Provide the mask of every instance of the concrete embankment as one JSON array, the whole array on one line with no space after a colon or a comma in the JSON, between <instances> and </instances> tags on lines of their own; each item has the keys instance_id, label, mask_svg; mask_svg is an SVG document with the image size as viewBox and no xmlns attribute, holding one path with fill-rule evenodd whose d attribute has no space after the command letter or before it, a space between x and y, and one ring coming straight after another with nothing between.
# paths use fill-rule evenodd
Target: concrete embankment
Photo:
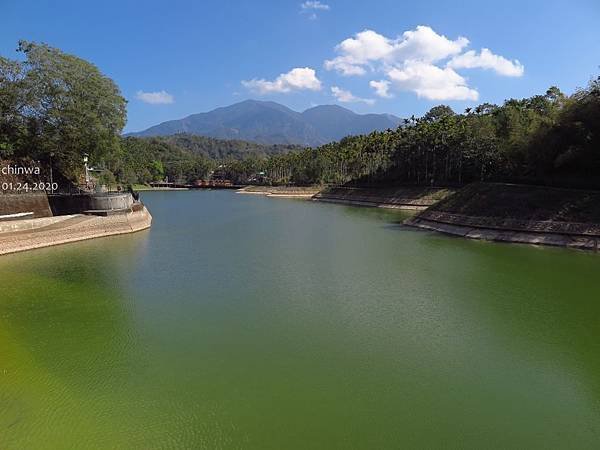
<instances>
[{"instance_id":1,"label":"concrete embankment","mask_svg":"<svg viewBox=\"0 0 600 450\"><path fill-rule=\"evenodd\" d=\"M7 222L0 225L0 255L51 246L101 237L132 233L146 229L151 226L152 218L145 206L137 204L128 211L105 216L87 215L80 214Z\"/></svg>"},{"instance_id":2,"label":"concrete embankment","mask_svg":"<svg viewBox=\"0 0 600 450\"><path fill-rule=\"evenodd\" d=\"M491 183L477 183L464 188L406 221L407 225L473 239L520 243L559 246L592 250L598 250L600 243L600 192L531 186Z\"/></svg>"},{"instance_id":3,"label":"concrete embankment","mask_svg":"<svg viewBox=\"0 0 600 450\"><path fill-rule=\"evenodd\" d=\"M320 188L316 187L279 186L247 186L236 191L237 193L255 195L261 195L278 198L311 198L319 192Z\"/></svg>"},{"instance_id":4,"label":"concrete embankment","mask_svg":"<svg viewBox=\"0 0 600 450\"><path fill-rule=\"evenodd\" d=\"M374 207L398 209L411 210L423 210L443 199L452 193L452 190L446 188L403 186L405 187L379 188L365 188L343 187L328 188L316 194L312 199L316 201L350 205Z\"/></svg>"}]
</instances>

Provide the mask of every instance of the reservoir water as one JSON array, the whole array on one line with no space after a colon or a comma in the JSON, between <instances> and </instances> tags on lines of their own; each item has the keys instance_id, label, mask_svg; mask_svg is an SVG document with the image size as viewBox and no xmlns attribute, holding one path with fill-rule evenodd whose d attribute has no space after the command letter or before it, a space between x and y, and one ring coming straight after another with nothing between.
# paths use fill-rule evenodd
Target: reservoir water
<instances>
[{"instance_id":1,"label":"reservoir water","mask_svg":"<svg viewBox=\"0 0 600 450\"><path fill-rule=\"evenodd\" d=\"M221 449L392 449L405 448L591 449L600 446L600 255L567 250L469 241L401 227L402 213L292 200L266 198L221 191L149 192L142 195L155 219L151 231L0 257L0 449L172 448Z\"/></svg>"}]
</instances>

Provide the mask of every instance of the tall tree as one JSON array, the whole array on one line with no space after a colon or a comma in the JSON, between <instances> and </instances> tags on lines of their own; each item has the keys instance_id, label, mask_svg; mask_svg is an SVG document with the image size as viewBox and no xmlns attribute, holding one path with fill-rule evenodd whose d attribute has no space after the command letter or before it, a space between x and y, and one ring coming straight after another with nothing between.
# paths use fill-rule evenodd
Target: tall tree
<instances>
[{"instance_id":1,"label":"tall tree","mask_svg":"<svg viewBox=\"0 0 600 450\"><path fill-rule=\"evenodd\" d=\"M5 58L0 59L0 107L5 118L0 124L0 145L18 156L26 156L49 162L51 154L58 169L66 176L75 179L81 170L83 154L87 154L92 162L98 162L119 147L119 137L126 120L126 101L113 81L102 74L96 66L82 59L46 45L20 40L18 50L25 55L24 61L12 61Z\"/></svg>"}]
</instances>

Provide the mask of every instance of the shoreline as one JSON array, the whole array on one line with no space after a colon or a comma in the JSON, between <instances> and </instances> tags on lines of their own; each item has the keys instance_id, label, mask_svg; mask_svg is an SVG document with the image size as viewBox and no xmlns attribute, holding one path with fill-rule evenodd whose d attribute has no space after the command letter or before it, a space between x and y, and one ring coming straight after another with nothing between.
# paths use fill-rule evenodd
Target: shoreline
<instances>
[{"instance_id":1,"label":"shoreline","mask_svg":"<svg viewBox=\"0 0 600 450\"><path fill-rule=\"evenodd\" d=\"M425 210L453 193L452 190L445 188L431 188L425 187L403 186L405 187L385 188L372 188L338 187L324 189L313 196L312 200L317 202L341 204L350 206L373 207L391 209L418 211Z\"/></svg>"},{"instance_id":2,"label":"shoreline","mask_svg":"<svg viewBox=\"0 0 600 450\"><path fill-rule=\"evenodd\" d=\"M236 190L236 194L253 195L261 195L272 198L288 198L309 199L320 192L320 187L307 187L285 186L247 186Z\"/></svg>"},{"instance_id":3,"label":"shoreline","mask_svg":"<svg viewBox=\"0 0 600 450\"><path fill-rule=\"evenodd\" d=\"M141 192L162 191L185 191L190 190L189 188L181 187L157 187L141 186L137 186L133 188L137 192Z\"/></svg>"},{"instance_id":4,"label":"shoreline","mask_svg":"<svg viewBox=\"0 0 600 450\"><path fill-rule=\"evenodd\" d=\"M600 244L600 191L580 190L541 186L500 183L475 183L466 186L411 218L405 221L406 225L471 239L523 244L542 245L598 251Z\"/></svg>"},{"instance_id":5,"label":"shoreline","mask_svg":"<svg viewBox=\"0 0 600 450\"><path fill-rule=\"evenodd\" d=\"M359 207L369 207L411 211L417 212L403 223L408 226L465 238L498 242L551 246L596 251L600 250L600 224L597 218L600 192L568 190L536 186L489 184L480 183L466 186L456 191L444 188L401 187L393 188L353 188L345 187L329 188L319 191L317 187L300 187L282 186L278 187L252 186L240 189L236 193L250 195L261 195L271 198L300 199ZM151 225L152 217L146 207L138 205L130 210L104 216L76 214L6 221L0 222L0 255L109 236L132 233L148 229ZM566 205L571 208L570 215L557 216L553 210L564 209ZM520 209L514 205L527 205Z\"/></svg>"},{"instance_id":6,"label":"shoreline","mask_svg":"<svg viewBox=\"0 0 600 450\"><path fill-rule=\"evenodd\" d=\"M0 255L8 254L92 239L134 233L151 228L152 216L144 205L143 206L124 213L105 216L101 216L77 214L50 218L30 219L21 223L12 222L13 228L9 231L0 232Z\"/></svg>"},{"instance_id":7,"label":"shoreline","mask_svg":"<svg viewBox=\"0 0 600 450\"><path fill-rule=\"evenodd\" d=\"M423 218L417 216L407 220L403 223L408 226L468 239L519 244L541 245L585 250L597 252L600 248L600 236L551 232L541 232L528 229L519 230L502 228L498 226L481 227L457 223L451 223Z\"/></svg>"},{"instance_id":8,"label":"shoreline","mask_svg":"<svg viewBox=\"0 0 600 450\"><path fill-rule=\"evenodd\" d=\"M456 191L434 188L429 192L419 192L419 188L406 187L385 189L373 188L335 188L320 192L311 198L314 201L362 207L370 207L414 211L415 215L404 222L407 226L470 239L520 244L541 245L595 251L600 250L600 223L592 221L557 220L545 210L549 206L535 200L535 195L554 196L552 201L555 205L571 205L573 199L568 199L570 203L565 202L564 196L570 195L580 200L600 193L560 188L489 183L470 185ZM510 197L509 203L521 203L529 201L541 209L537 213L543 217L529 216L526 211L521 210L513 214L510 207L501 216L490 206L507 201L502 196ZM476 204L475 213L471 209L469 214L460 214L461 208L475 202L480 195L485 201Z\"/></svg>"},{"instance_id":9,"label":"shoreline","mask_svg":"<svg viewBox=\"0 0 600 450\"><path fill-rule=\"evenodd\" d=\"M387 203L383 197L380 201L366 201L350 200L330 198L324 198L326 197L319 198L311 197L312 200L316 202L325 203L337 204L349 206L365 207L376 208L393 209L415 211L422 211L428 208L430 206L422 205L399 204Z\"/></svg>"}]
</instances>

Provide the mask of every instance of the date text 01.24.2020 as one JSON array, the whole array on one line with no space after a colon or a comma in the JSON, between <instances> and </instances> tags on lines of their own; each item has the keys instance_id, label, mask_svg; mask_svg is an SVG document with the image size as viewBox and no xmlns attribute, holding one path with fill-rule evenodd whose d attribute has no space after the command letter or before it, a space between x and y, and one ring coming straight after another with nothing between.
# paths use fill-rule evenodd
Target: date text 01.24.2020
<instances>
[{"instance_id":1,"label":"date text 01.24.2020","mask_svg":"<svg viewBox=\"0 0 600 450\"><path fill-rule=\"evenodd\" d=\"M24 192L47 191L54 191L58 189L58 183L41 182L29 183L22 183L4 182L0 184L0 190L4 192Z\"/></svg>"}]
</instances>

